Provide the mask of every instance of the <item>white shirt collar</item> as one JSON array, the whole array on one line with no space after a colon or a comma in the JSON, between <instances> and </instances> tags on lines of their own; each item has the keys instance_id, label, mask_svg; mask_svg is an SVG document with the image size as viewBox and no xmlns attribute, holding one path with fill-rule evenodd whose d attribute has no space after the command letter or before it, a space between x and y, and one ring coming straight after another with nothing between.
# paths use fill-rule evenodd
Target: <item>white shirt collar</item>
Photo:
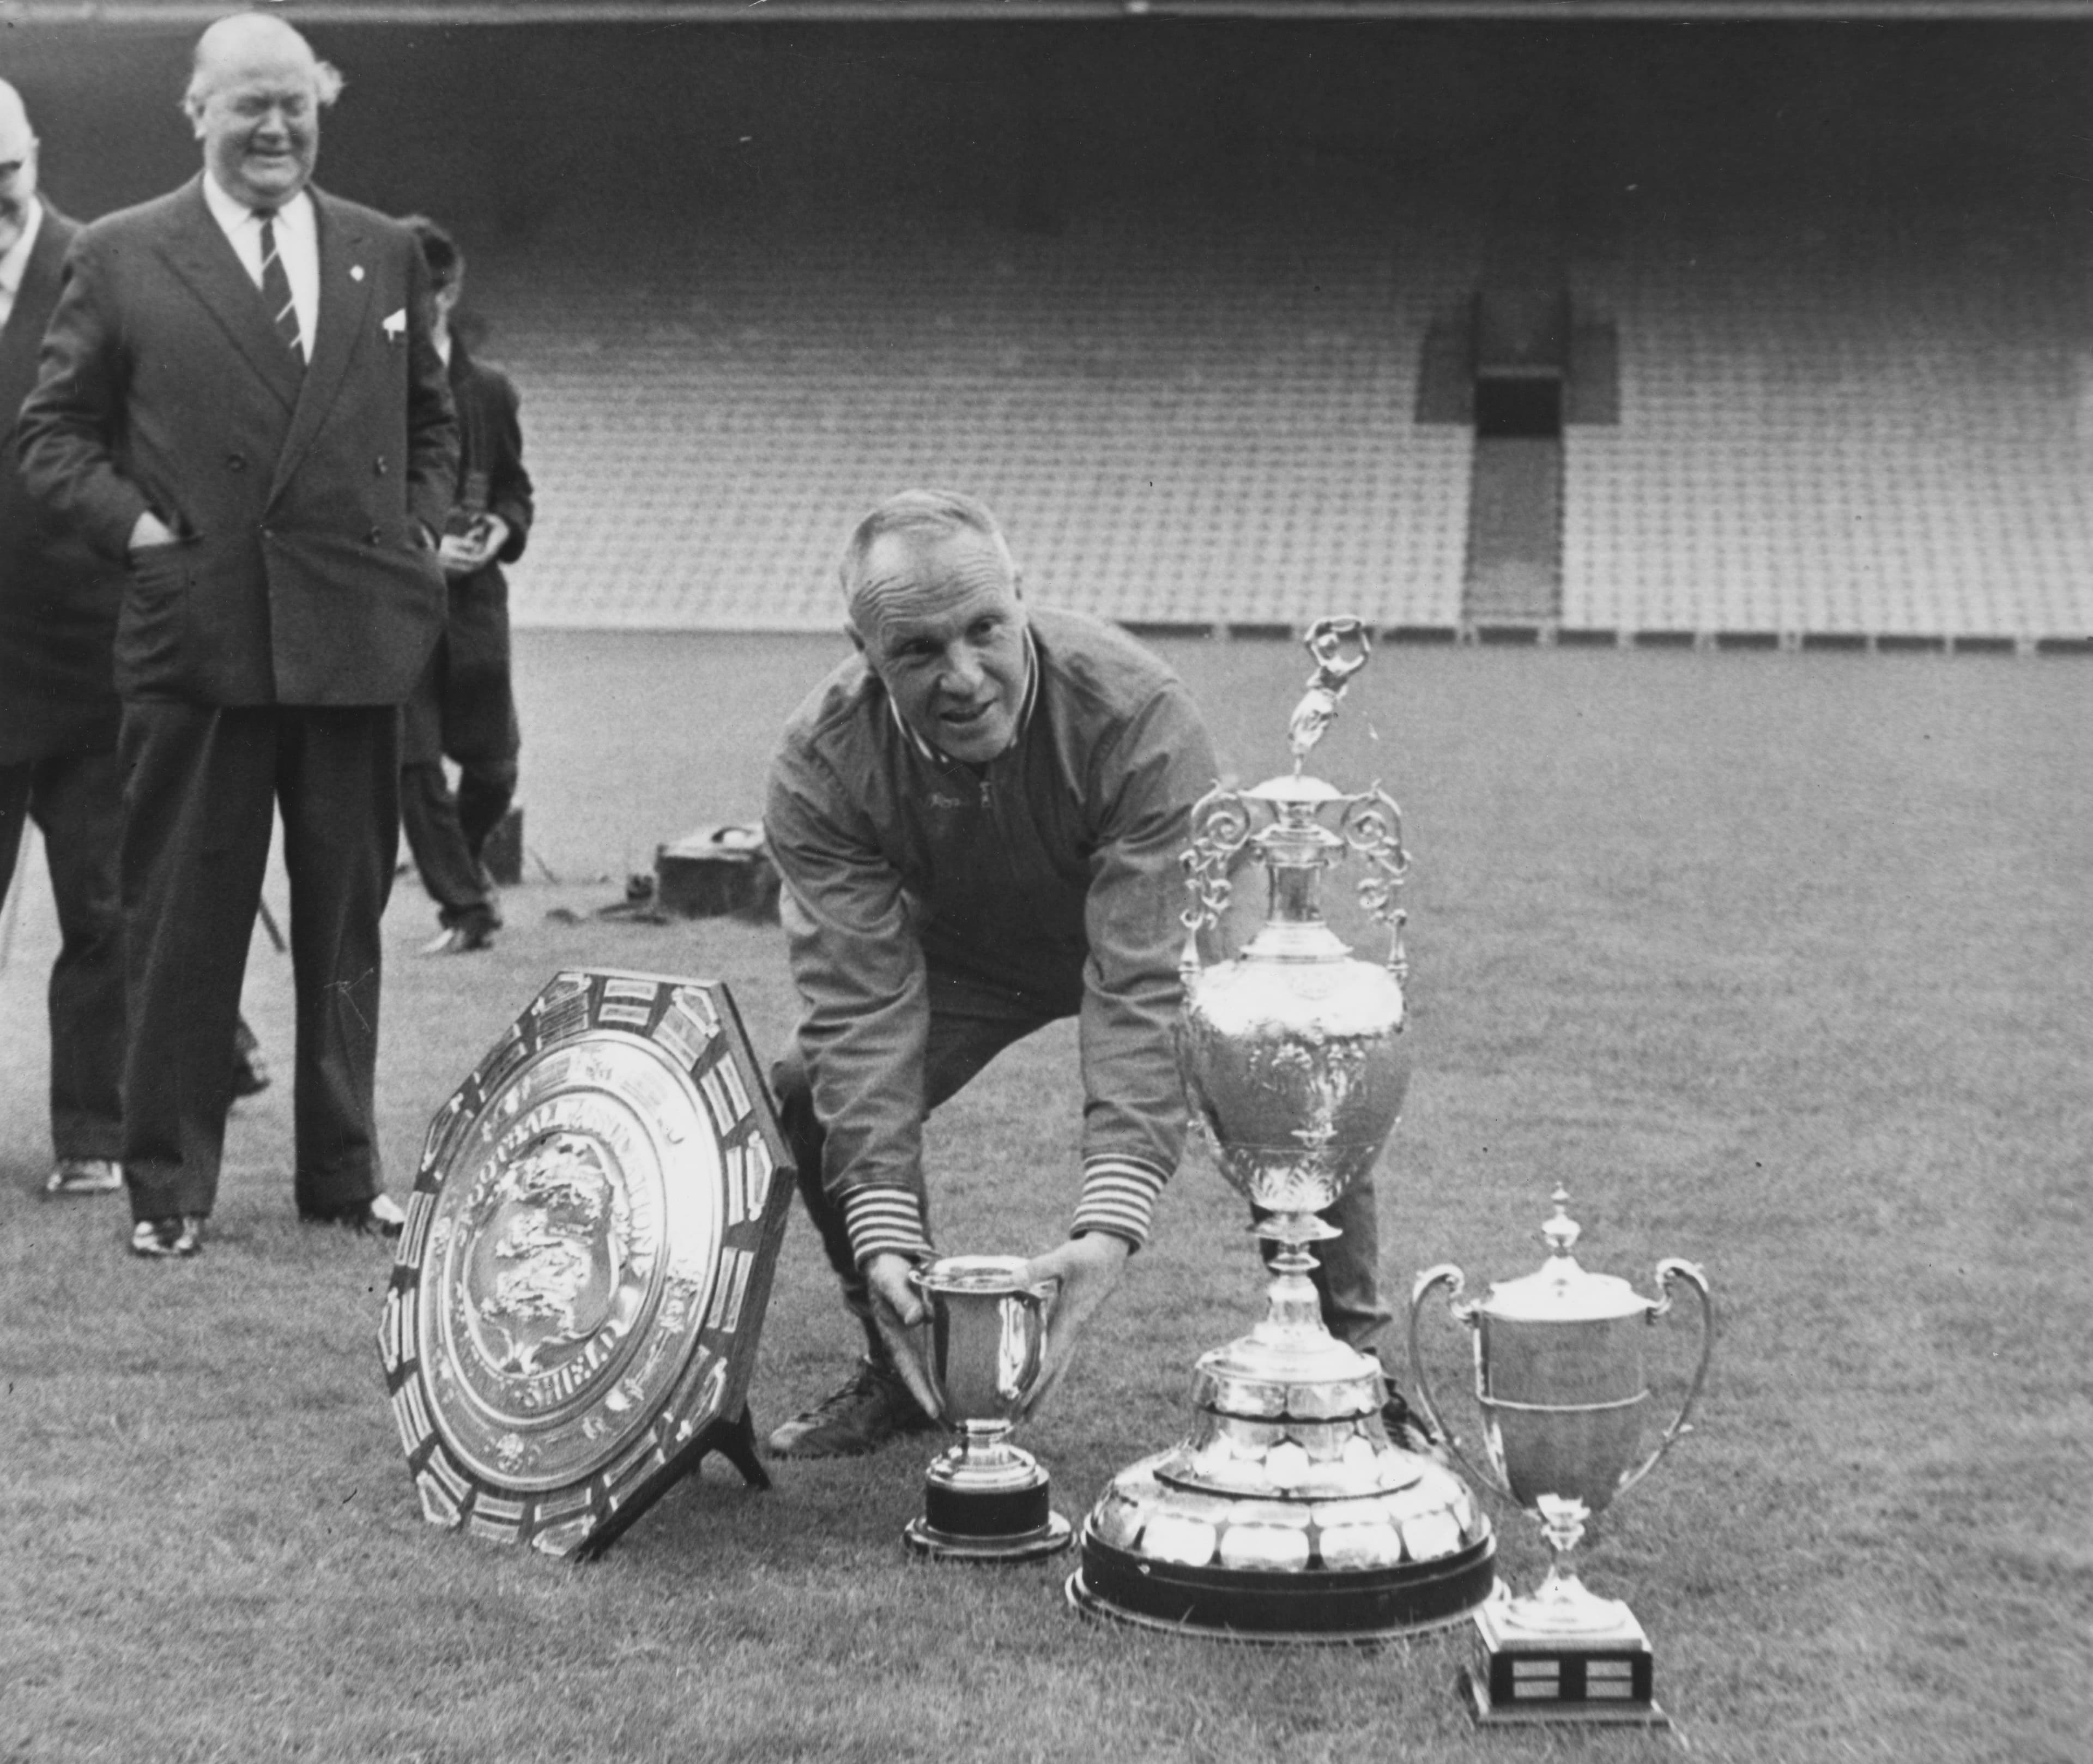
<instances>
[{"instance_id":1,"label":"white shirt collar","mask_svg":"<svg viewBox=\"0 0 2093 1764\"><path fill-rule=\"evenodd\" d=\"M207 168L202 175L203 195L212 215L229 239L234 236L238 228L254 223L255 210L225 192ZM275 210L278 219L284 227L310 233L312 227L312 207L309 191L303 188Z\"/></svg>"},{"instance_id":2,"label":"white shirt collar","mask_svg":"<svg viewBox=\"0 0 2093 1764\"><path fill-rule=\"evenodd\" d=\"M0 254L0 292L4 292L11 299L19 293L20 284L41 230L45 210L40 198L32 197L29 206L29 217L18 241L3 254Z\"/></svg>"}]
</instances>

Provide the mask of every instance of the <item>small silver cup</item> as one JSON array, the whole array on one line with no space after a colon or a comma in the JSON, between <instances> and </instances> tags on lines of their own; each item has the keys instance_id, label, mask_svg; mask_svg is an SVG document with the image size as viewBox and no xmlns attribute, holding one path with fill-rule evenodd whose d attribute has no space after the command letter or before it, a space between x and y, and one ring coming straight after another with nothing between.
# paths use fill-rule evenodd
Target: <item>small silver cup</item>
<instances>
[{"instance_id":1,"label":"small silver cup","mask_svg":"<svg viewBox=\"0 0 2093 1764\"><path fill-rule=\"evenodd\" d=\"M910 1549L934 1558L1016 1562L1042 1558L1067 1547L1072 1534L1068 1520L1051 1510L1049 1476L1031 1454L1009 1443L1008 1436L1035 1390L1043 1360L1048 1310L1055 1285L1029 1283L1023 1257L956 1256L941 1259L911 1275L929 1309L925 1370L959 1441L938 1455L925 1472L925 1512L904 1530Z\"/></svg>"}]
</instances>

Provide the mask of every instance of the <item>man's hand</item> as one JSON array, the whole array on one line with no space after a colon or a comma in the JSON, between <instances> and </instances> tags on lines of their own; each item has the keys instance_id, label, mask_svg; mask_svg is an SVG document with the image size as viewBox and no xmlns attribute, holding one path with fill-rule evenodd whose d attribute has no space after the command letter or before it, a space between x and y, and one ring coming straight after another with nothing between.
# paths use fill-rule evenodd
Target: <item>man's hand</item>
<instances>
[{"instance_id":1,"label":"man's hand","mask_svg":"<svg viewBox=\"0 0 2093 1764\"><path fill-rule=\"evenodd\" d=\"M177 543L179 535L171 529L154 514L149 510L141 513L135 522L128 542L128 553L135 557L141 550Z\"/></svg>"},{"instance_id":2,"label":"man's hand","mask_svg":"<svg viewBox=\"0 0 2093 1764\"><path fill-rule=\"evenodd\" d=\"M906 1257L890 1252L874 1255L864 1268L873 1320L902 1379L927 1415L942 1419L942 1406L925 1371L917 1332L929 1320L928 1308L909 1279L913 1267Z\"/></svg>"},{"instance_id":3,"label":"man's hand","mask_svg":"<svg viewBox=\"0 0 2093 1764\"><path fill-rule=\"evenodd\" d=\"M1029 1285L1057 1281L1060 1287L1050 1314L1042 1372L1025 1412L1030 1415L1042 1405L1068 1368L1077 1341L1090 1317L1118 1285L1132 1248L1125 1240L1106 1233L1091 1232L1030 1261L1026 1272Z\"/></svg>"},{"instance_id":4,"label":"man's hand","mask_svg":"<svg viewBox=\"0 0 2093 1764\"><path fill-rule=\"evenodd\" d=\"M507 523L499 516L490 514L481 517L466 534L446 534L440 541L438 553L447 576L454 579L474 574L498 556L510 532Z\"/></svg>"}]
</instances>

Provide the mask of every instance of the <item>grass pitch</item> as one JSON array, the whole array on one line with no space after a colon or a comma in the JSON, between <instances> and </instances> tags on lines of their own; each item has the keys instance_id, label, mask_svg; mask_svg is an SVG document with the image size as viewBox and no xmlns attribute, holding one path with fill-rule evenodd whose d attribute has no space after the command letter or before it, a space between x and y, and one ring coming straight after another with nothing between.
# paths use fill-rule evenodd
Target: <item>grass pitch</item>
<instances>
[{"instance_id":1,"label":"grass pitch","mask_svg":"<svg viewBox=\"0 0 2093 1764\"><path fill-rule=\"evenodd\" d=\"M1062 1562L1000 1571L935 1567L902 1552L929 1442L847 1463L781 1464L767 1495L709 1465L586 1568L483 1545L423 1524L385 1405L374 1339L385 1250L293 1222L288 1188L288 967L257 941L248 1000L282 1081L236 1114L222 1204L200 1262L152 1268L124 1254L121 1200L46 1203L41 988L55 939L41 878L28 889L0 1011L0 1757L46 1759L655 1760L1644 1758L2056 1761L2082 1759L2093 1719L2088 1229L2093 968L2085 951L2088 675L2073 661L1390 649L1361 677L1315 769L1350 788L1381 777L1409 813L1417 1077L1379 1179L1387 1289L1451 1259L1480 1286L1532 1270L1552 1185L1571 1187L1585 1266L1649 1285L1659 1255L1701 1261L1724 1320L1699 1430L1601 1523L1586 1576L1638 1611L1679 1735L1471 1732L1451 1692L1460 1635L1370 1651L1239 1649L1089 1623L1061 1603ZM794 1010L776 933L719 921L650 927L593 918L662 839L757 812L762 761L782 712L839 649L807 640L531 635L520 644L532 874L491 955L421 961L428 904L403 881L389 919L381 1100L393 1189L407 1186L428 1115L554 968L583 963L726 977L765 1054L782 1047ZM1198 1161L1166 1194L1157 1230L1050 1410L1023 1433L1078 1519L1116 1471L1178 1436L1192 1361L1254 1320L1261 1285L1238 1199ZM1012 1051L935 1121L930 1163L946 1248L1027 1251L1058 1237L1075 1194L1074 1038L1063 1028ZM751 1395L765 1429L829 1389L854 1348L809 1231L794 1222ZM1306 670L1296 648L1246 643L1164 645L1207 708L1228 764L1250 780L1282 767L1284 721ZM1436 1300L1428 1334L1442 1392L1473 1438L1459 1341ZM1505 1575L1530 1585L1544 1555L1528 1521L1497 1506ZM1694 1343L1684 1315L1652 1339L1672 1400Z\"/></svg>"}]
</instances>

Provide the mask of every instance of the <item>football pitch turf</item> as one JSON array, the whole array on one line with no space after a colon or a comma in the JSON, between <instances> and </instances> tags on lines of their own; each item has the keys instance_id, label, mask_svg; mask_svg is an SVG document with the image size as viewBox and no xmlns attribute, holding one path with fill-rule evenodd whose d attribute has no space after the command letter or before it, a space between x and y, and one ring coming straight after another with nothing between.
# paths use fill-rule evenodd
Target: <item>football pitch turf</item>
<instances>
[{"instance_id":1,"label":"football pitch turf","mask_svg":"<svg viewBox=\"0 0 2093 1764\"><path fill-rule=\"evenodd\" d=\"M236 1112L210 1246L194 1264L147 1267L126 1255L121 1198L48 1203L42 989L56 940L41 874L24 889L0 1016L0 1758L511 1760L1650 1758L2076 1761L2093 1728L2093 1374L2087 1369L2093 964L2086 951L2093 672L2077 659L1398 648L1378 650L1311 769L1347 789L1382 781L1408 817L1415 1081L1379 1176L1384 1288L1398 1310L1420 1268L1457 1261L1474 1290L1537 1267L1549 1190L1567 1185L1584 1264L1649 1290L1660 1256L1705 1266L1722 1322L1696 1430L1601 1523L1584 1565L1594 1589L1632 1601L1679 1733L1473 1733L1453 1697L1459 1632L1370 1650L1239 1649L1091 1623L1062 1602L1070 1560L999 1571L919 1563L899 1544L935 1442L918 1439L852 1463L779 1463L765 1494L710 1462L588 1567L502 1549L425 1525L387 1406L375 1339L388 1251L292 1219L288 965L257 936L246 996L280 1081ZM409 1188L428 1116L555 969L586 964L725 979L766 1059L783 1048L794 1008L775 928L598 917L663 840L760 812L762 766L779 720L843 648L839 639L526 633L518 639L529 872L491 953L420 960L433 915L409 877L388 915L380 1111L392 1191ZM1194 1156L1053 1404L1020 1432L1077 1520L1116 1471L1182 1433L1192 1362L1254 1321L1262 1287L1240 1200ZM1031 1253L1056 1241L1074 1199L1079 1101L1072 1030L1063 1025L1010 1051L934 1121L928 1155L942 1248ZM795 1216L782 1257L750 1398L765 1431L838 1381L853 1346L811 1233ZM1308 666L1290 644L1161 643L1208 712L1225 765L1245 782L1284 769L1285 721ZM1442 1399L1473 1442L1464 1346L1435 1298L1425 1332ZM1686 1305L1650 1337L1660 1412L1675 1403L1696 1343ZM1493 1501L1506 1578L1528 1587L1545 1566L1532 1521Z\"/></svg>"}]
</instances>

